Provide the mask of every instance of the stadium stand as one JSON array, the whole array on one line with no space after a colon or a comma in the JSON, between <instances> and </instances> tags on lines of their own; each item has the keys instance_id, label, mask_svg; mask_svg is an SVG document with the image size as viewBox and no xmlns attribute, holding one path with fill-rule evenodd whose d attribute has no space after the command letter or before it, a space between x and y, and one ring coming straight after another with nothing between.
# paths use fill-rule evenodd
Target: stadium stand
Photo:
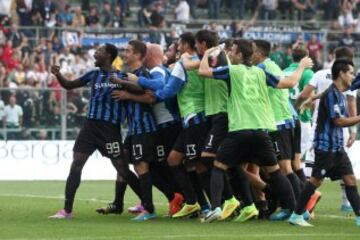
<instances>
[{"instance_id":1,"label":"stadium stand","mask_svg":"<svg viewBox=\"0 0 360 240\"><path fill-rule=\"evenodd\" d=\"M314 70L321 69L333 59L332 50L338 46L348 46L356 50L356 62L360 63L360 1L341 0L265 0L185 0L176 1L170 0L141 0L137 1L123 0L94 1L86 0L4 0L0 5L0 118L4 120L0 130L0 139L73 139L86 114L86 106L89 99L89 91L74 91L66 93L49 72L49 65L59 64L64 74L71 79L75 79L93 67L93 53L100 44L107 42L113 43L120 48L131 39L135 38L161 44L165 49L185 30L209 29L218 32L221 39L240 37L251 39L266 39L273 43L272 59L284 69L291 63L291 51L294 45L305 44L315 62ZM17 104L22 110L22 122L15 126L6 121L4 109L9 103L11 96L15 96ZM115 66L121 67L121 58L117 58Z\"/></svg>"}]
</instances>

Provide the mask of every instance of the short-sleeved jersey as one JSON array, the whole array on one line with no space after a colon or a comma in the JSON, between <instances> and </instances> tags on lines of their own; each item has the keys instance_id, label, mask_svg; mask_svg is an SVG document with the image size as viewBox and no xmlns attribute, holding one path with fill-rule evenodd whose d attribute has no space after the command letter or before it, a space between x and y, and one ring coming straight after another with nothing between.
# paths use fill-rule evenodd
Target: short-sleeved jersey
<instances>
[{"instance_id":1,"label":"short-sleeved jersey","mask_svg":"<svg viewBox=\"0 0 360 240\"><path fill-rule=\"evenodd\" d=\"M119 77L121 76L121 72L115 72L103 71L100 69L96 69L87 73L78 79L83 83L90 85L91 89L91 94L90 103L88 109L87 118L89 119L100 120L114 123L119 125L122 120L122 108L121 106L122 102L111 99L111 94L114 89L119 87L118 85L110 82L110 77L115 74Z\"/></svg>"},{"instance_id":2,"label":"short-sleeved jersey","mask_svg":"<svg viewBox=\"0 0 360 240\"><path fill-rule=\"evenodd\" d=\"M316 127L314 141L314 148L318 150L325 151L329 151L334 152L343 150L344 146L343 139L343 128L335 125L333 121L336 118L347 117L346 106L346 102L345 95L337 89L333 83L324 93L320 99L319 110Z\"/></svg>"},{"instance_id":3,"label":"short-sleeved jersey","mask_svg":"<svg viewBox=\"0 0 360 240\"><path fill-rule=\"evenodd\" d=\"M294 107L295 103L300 93L304 89L306 85L308 85L314 74L314 72L310 69L305 69L303 73L302 74L300 81L296 84L296 86L290 89L289 90L289 97ZM310 122L311 120L312 114L310 109L308 109L299 115L299 117L300 121L305 122ZM299 65L299 63L292 63L288 68L284 69L284 72L285 76L289 76L296 71Z\"/></svg>"},{"instance_id":4,"label":"short-sleeved jersey","mask_svg":"<svg viewBox=\"0 0 360 240\"><path fill-rule=\"evenodd\" d=\"M123 101L124 108L124 112L128 123L129 130L128 135L138 135L146 133L151 133L157 131L157 125L153 111L150 105L133 101ZM141 67L133 72L136 76L141 77L145 77L150 78L150 74L145 68Z\"/></svg>"},{"instance_id":5,"label":"short-sleeved jersey","mask_svg":"<svg viewBox=\"0 0 360 240\"><path fill-rule=\"evenodd\" d=\"M333 82L332 78L331 69L322 69L324 70L317 71L313 76L309 83L309 85L313 86L315 88L316 94L319 94L325 91ZM318 115L319 105L319 100L315 100L315 106L313 114L313 123L315 123L316 125ZM346 96L351 96L356 97L356 91L351 91L349 90L343 93Z\"/></svg>"}]
</instances>

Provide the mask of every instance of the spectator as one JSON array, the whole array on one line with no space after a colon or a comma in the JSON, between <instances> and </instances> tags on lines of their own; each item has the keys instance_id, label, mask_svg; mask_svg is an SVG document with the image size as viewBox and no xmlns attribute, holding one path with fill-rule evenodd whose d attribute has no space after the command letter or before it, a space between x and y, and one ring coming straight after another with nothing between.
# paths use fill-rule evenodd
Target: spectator
<instances>
[{"instance_id":1,"label":"spectator","mask_svg":"<svg viewBox=\"0 0 360 240\"><path fill-rule=\"evenodd\" d=\"M281 15L282 20L291 19L293 18L294 6L292 2L292 0L279 0L278 3L278 9Z\"/></svg>"},{"instance_id":2,"label":"spectator","mask_svg":"<svg viewBox=\"0 0 360 240\"><path fill-rule=\"evenodd\" d=\"M316 15L317 11L317 7L318 5L317 0L307 0L305 5L305 9L303 15L303 19L306 20L315 20Z\"/></svg>"},{"instance_id":3,"label":"spectator","mask_svg":"<svg viewBox=\"0 0 360 240\"><path fill-rule=\"evenodd\" d=\"M38 134L38 138L37 139L41 141L48 140L48 133L45 129L41 129Z\"/></svg>"},{"instance_id":4,"label":"spectator","mask_svg":"<svg viewBox=\"0 0 360 240\"><path fill-rule=\"evenodd\" d=\"M124 12L127 17L130 16L130 7L129 0L118 0L118 4L120 5L120 9Z\"/></svg>"},{"instance_id":5,"label":"spectator","mask_svg":"<svg viewBox=\"0 0 360 240\"><path fill-rule=\"evenodd\" d=\"M311 36L311 38L307 44L307 48L309 53L309 55L313 60L320 61L321 59L321 53L323 49L323 46L318 39L315 33Z\"/></svg>"},{"instance_id":6,"label":"spectator","mask_svg":"<svg viewBox=\"0 0 360 240\"><path fill-rule=\"evenodd\" d=\"M24 100L23 105L23 125L25 128L29 128L34 127L35 123L35 106L34 101L30 96L30 94L27 90L23 95Z\"/></svg>"},{"instance_id":7,"label":"spectator","mask_svg":"<svg viewBox=\"0 0 360 240\"><path fill-rule=\"evenodd\" d=\"M103 6L103 10L101 15L102 17L102 26L105 27L110 27L112 22L112 16L113 14L111 10L111 6L109 2L105 1Z\"/></svg>"},{"instance_id":8,"label":"spectator","mask_svg":"<svg viewBox=\"0 0 360 240\"><path fill-rule=\"evenodd\" d=\"M353 10L353 5L348 2L349 1L344 0L344 2L341 8L341 13L338 18L338 22L340 26L340 27L344 29L348 27L352 27L355 23L355 19L354 21L352 10Z\"/></svg>"},{"instance_id":9,"label":"spectator","mask_svg":"<svg viewBox=\"0 0 360 240\"><path fill-rule=\"evenodd\" d=\"M197 7L197 1L195 0L186 0L190 8L190 12L191 16L193 19L197 19L196 9Z\"/></svg>"},{"instance_id":10,"label":"spectator","mask_svg":"<svg viewBox=\"0 0 360 240\"><path fill-rule=\"evenodd\" d=\"M12 45L14 49L15 48L19 47L22 41L22 35L19 31L16 24L12 23L11 26L9 34L8 40L12 41Z\"/></svg>"},{"instance_id":11,"label":"spectator","mask_svg":"<svg viewBox=\"0 0 360 240\"><path fill-rule=\"evenodd\" d=\"M278 5L278 1L276 0L262 0L260 11L261 11L261 19L264 20L272 20L276 19L276 10Z\"/></svg>"},{"instance_id":12,"label":"spectator","mask_svg":"<svg viewBox=\"0 0 360 240\"><path fill-rule=\"evenodd\" d=\"M352 27L349 26L344 29L343 37L342 37L339 42L339 46L348 47L354 50L355 48L355 42L354 38L352 34Z\"/></svg>"},{"instance_id":13,"label":"spectator","mask_svg":"<svg viewBox=\"0 0 360 240\"><path fill-rule=\"evenodd\" d=\"M19 25L22 26L30 26L33 24L32 17L31 6L27 5L25 0L17 0L16 3L16 10L18 14L19 18ZM29 31L25 31L27 32L24 34L30 33Z\"/></svg>"},{"instance_id":14,"label":"spectator","mask_svg":"<svg viewBox=\"0 0 360 240\"><path fill-rule=\"evenodd\" d=\"M162 29L165 27L165 20L163 16L156 12L155 12L151 15L151 19L152 25L151 23L149 37L151 43L155 43L160 45L165 49L167 45L167 43L165 35L161 30Z\"/></svg>"},{"instance_id":15,"label":"spectator","mask_svg":"<svg viewBox=\"0 0 360 240\"><path fill-rule=\"evenodd\" d=\"M230 6L231 18L234 19L238 19L236 18L242 19L244 18L245 6L245 1L247 0L230 0Z\"/></svg>"},{"instance_id":16,"label":"spectator","mask_svg":"<svg viewBox=\"0 0 360 240\"><path fill-rule=\"evenodd\" d=\"M4 65L0 60L0 87L5 87L5 82L7 74L7 73L6 69ZM0 120L2 119L1 117ZM0 49L1 51L1 47Z\"/></svg>"},{"instance_id":17,"label":"spectator","mask_svg":"<svg viewBox=\"0 0 360 240\"><path fill-rule=\"evenodd\" d=\"M44 0L42 4L40 6L40 13L43 20L46 24L51 25L54 20L56 9L55 3L51 0Z\"/></svg>"},{"instance_id":18,"label":"spectator","mask_svg":"<svg viewBox=\"0 0 360 240\"><path fill-rule=\"evenodd\" d=\"M9 33L9 28L8 30L6 26L8 23L8 18L6 17L1 18L0 16L1 21L0 22L0 45L4 44L6 42L8 33Z\"/></svg>"},{"instance_id":19,"label":"spectator","mask_svg":"<svg viewBox=\"0 0 360 240\"><path fill-rule=\"evenodd\" d=\"M143 27L148 25L152 23L151 22L150 18L152 14L151 10L151 6L149 5L139 10L138 15L138 23L139 27Z\"/></svg>"},{"instance_id":20,"label":"spectator","mask_svg":"<svg viewBox=\"0 0 360 240\"><path fill-rule=\"evenodd\" d=\"M63 47L63 45L60 40L55 34L52 40L52 46L54 51L58 54L62 51Z\"/></svg>"},{"instance_id":21,"label":"spectator","mask_svg":"<svg viewBox=\"0 0 360 240\"><path fill-rule=\"evenodd\" d=\"M11 96L9 100L9 104L5 106L4 111L3 122L5 127L9 129L20 129L22 125L22 121L23 113L22 107L16 104L16 100L15 96ZM15 132L10 132L8 135L8 139L17 139L18 134Z\"/></svg>"},{"instance_id":22,"label":"spectator","mask_svg":"<svg viewBox=\"0 0 360 240\"><path fill-rule=\"evenodd\" d=\"M98 15L96 6L92 6L91 8L90 6L89 14L86 18L85 21L87 26L90 26L92 28L96 28L98 25L99 21L99 17Z\"/></svg>"},{"instance_id":23,"label":"spectator","mask_svg":"<svg viewBox=\"0 0 360 240\"><path fill-rule=\"evenodd\" d=\"M69 47L65 47L63 50L63 52L59 55L58 62L59 63L61 67L61 68L65 68L70 67L75 65L75 57L73 53L72 54ZM62 62L63 65L61 65Z\"/></svg>"},{"instance_id":24,"label":"spectator","mask_svg":"<svg viewBox=\"0 0 360 240\"><path fill-rule=\"evenodd\" d=\"M123 20L123 15L122 10L120 6L116 6L114 12L113 16L112 14L111 27L115 28L124 27Z\"/></svg>"},{"instance_id":25,"label":"spectator","mask_svg":"<svg viewBox=\"0 0 360 240\"><path fill-rule=\"evenodd\" d=\"M25 84L26 76L26 72L25 74L24 68L22 64L19 64L16 69L15 69L8 75L8 79L13 82L14 82L19 86Z\"/></svg>"},{"instance_id":26,"label":"spectator","mask_svg":"<svg viewBox=\"0 0 360 240\"><path fill-rule=\"evenodd\" d=\"M309 0L292 0L293 3L295 8L297 11L298 12L297 17L298 20L303 20L304 18L304 11L306 10L307 6L307 1Z\"/></svg>"},{"instance_id":27,"label":"spectator","mask_svg":"<svg viewBox=\"0 0 360 240\"><path fill-rule=\"evenodd\" d=\"M219 15L221 2L223 0L208 0L208 8L209 18L212 19L219 19Z\"/></svg>"},{"instance_id":28,"label":"spectator","mask_svg":"<svg viewBox=\"0 0 360 240\"><path fill-rule=\"evenodd\" d=\"M327 21L335 20L339 11L340 7L340 0L324 0L324 20Z\"/></svg>"},{"instance_id":29,"label":"spectator","mask_svg":"<svg viewBox=\"0 0 360 240\"><path fill-rule=\"evenodd\" d=\"M175 9L175 19L178 21L188 22L190 18L190 8L188 4L185 0L178 0L177 3L177 5Z\"/></svg>"},{"instance_id":30,"label":"spectator","mask_svg":"<svg viewBox=\"0 0 360 240\"><path fill-rule=\"evenodd\" d=\"M61 10L58 15L58 17L57 15L58 21L62 22L65 25L71 25L73 20L74 16L72 12L70 12L70 7L71 9L70 5L66 4L68 5L65 5L64 10Z\"/></svg>"},{"instance_id":31,"label":"spectator","mask_svg":"<svg viewBox=\"0 0 360 240\"><path fill-rule=\"evenodd\" d=\"M82 13L81 7L76 7L74 10L75 14L71 25L73 28L81 27L85 26L85 22L86 23L84 15Z\"/></svg>"}]
</instances>

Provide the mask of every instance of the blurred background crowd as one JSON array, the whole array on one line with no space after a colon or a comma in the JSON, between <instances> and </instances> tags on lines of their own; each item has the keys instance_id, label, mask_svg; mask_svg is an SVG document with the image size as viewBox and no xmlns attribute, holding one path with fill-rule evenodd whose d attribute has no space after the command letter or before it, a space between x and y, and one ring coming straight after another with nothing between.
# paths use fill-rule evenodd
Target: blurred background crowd
<instances>
[{"instance_id":1,"label":"blurred background crowd","mask_svg":"<svg viewBox=\"0 0 360 240\"><path fill-rule=\"evenodd\" d=\"M49 67L53 64L61 65L61 71L70 79L75 79L93 67L93 54L98 46L109 39L117 42L119 47L132 37L163 45L164 49L174 41L180 33L186 30L197 30L204 28L217 31L222 39L233 37L264 38L273 42L272 58L284 69L292 63L292 48L300 44L307 48L315 63L314 70L327 68L333 59L332 50L338 46L348 46L354 49L358 62L360 37L360 0L107 0L1 0L0 5L0 121L0 139L57 139L64 138L61 128L66 132L65 138L73 139L87 112L86 106L89 99L89 91L85 89L68 92L63 91L57 81L49 72ZM118 57L116 67L121 68L121 57Z\"/></svg>"}]
</instances>

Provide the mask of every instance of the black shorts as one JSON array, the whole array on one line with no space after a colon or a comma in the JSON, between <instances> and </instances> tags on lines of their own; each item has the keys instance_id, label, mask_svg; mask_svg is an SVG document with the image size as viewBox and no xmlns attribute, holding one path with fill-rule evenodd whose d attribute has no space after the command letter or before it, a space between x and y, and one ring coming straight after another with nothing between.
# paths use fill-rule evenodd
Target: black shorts
<instances>
[{"instance_id":1,"label":"black shorts","mask_svg":"<svg viewBox=\"0 0 360 240\"><path fill-rule=\"evenodd\" d=\"M293 130L293 135L294 149L293 149L295 154L301 154L301 124L299 119L298 118L295 122L295 128Z\"/></svg>"},{"instance_id":2,"label":"black shorts","mask_svg":"<svg viewBox=\"0 0 360 240\"><path fill-rule=\"evenodd\" d=\"M182 129L182 130L177 138L175 143L173 147L173 150L180 152L185 154L186 158L185 157L186 162L190 162L194 160L199 160L202 152L205 139L207 135L208 129L208 124L206 123L202 123L194 125L187 127L189 128Z\"/></svg>"},{"instance_id":3,"label":"black shorts","mask_svg":"<svg viewBox=\"0 0 360 240\"><path fill-rule=\"evenodd\" d=\"M352 165L349 158L347 154L344 150L337 152L330 152L315 150L315 161L313 167L311 176L320 179L327 177L334 181L339 179L345 175L354 175Z\"/></svg>"},{"instance_id":4,"label":"black shorts","mask_svg":"<svg viewBox=\"0 0 360 240\"><path fill-rule=\"evenodd\" d=\"M150 163L156 161L155 142L156 144L156 132L152 133L146 133L128 136L125 140L124 147L128 149L129 155L129 159L130 163L135 164L142 161L145 162Z\"/></svg>"},{"instance_id":5,"label":"black shorts","mask_svg":"<svg viewBox=\"0 0 360 240\"><path fill-rule=\"evenodd\" d=\"M216 153L219 146L226 136L228 132L228 117L226 113L221 113L214 115L209 118L211 126L209 131L205 142L205 146L203 150L204 152L215 153Z\"/></svg>"},{"instance_id":6,"label":"black shorts","mask_svg":"<svg viewBox=\"0 0 360 240\"><path fill-rule=\"evenodd\" d=\"M294 159L294 151L293 130L291 129L282 129L284 130L279 130L272 132L269 133L270 136L273 142L275 151L278 161L281 160L290 160Z\"/></svg>"},{"instance_id":7,"label":"black shorts","mask_svg":"<svg viewBox=\"0 0 360 240\"><path fill-rule=\"evenodd\" d=\"M217 155L217 160L221 162L230 167L233 167L241 163L249 162L254 159L256 159L258 165L263 166L273 166L277 164L277 162L272 140L266 131L258 130L240 130L242 131L230 132L227 135L227 136L221 144L218 150Z\"/></svg>"},{"instance_id":8,"label":"black shorts","mask_svg":"<svg viewBox=\"0 0 360 240\"><path fill-rule=\"evenodd\" d=\"M178 123L174 123L164 128L159 127L156 138L156 144L155 148L156 153L157 161L162 163L166 163L166 160L175 143L176 140L180 133L182 129L181 123L179 121Z\"/></svg>"},{"instance_id":9,"label":"black shorts","mask_svg":"<svg viewBox=\"0 0 360 240\"><path fill-rule=\"evenodd\" d=\"M86 119L86 120L76 139L73 149L74 152L78 152L90 155L96 150L98 150L104 156L109 158L113 160L123 158L124 154L122 142L121 131L120 125L116 125L110 122L95 120Z\"/></svg>"}]
</instances>

